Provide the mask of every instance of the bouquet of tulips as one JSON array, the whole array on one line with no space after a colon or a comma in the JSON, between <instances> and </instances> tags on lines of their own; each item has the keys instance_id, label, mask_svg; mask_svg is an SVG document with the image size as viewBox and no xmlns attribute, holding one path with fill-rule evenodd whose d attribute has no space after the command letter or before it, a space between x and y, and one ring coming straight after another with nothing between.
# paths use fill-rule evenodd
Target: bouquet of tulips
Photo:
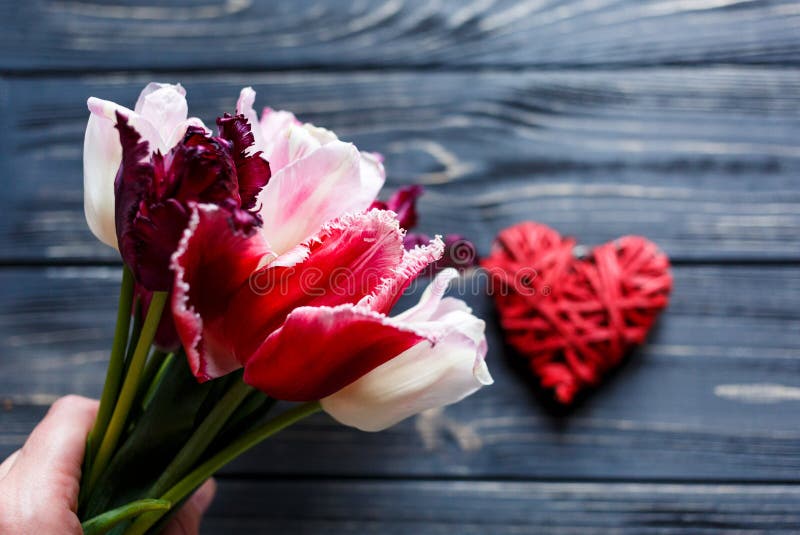
<instances>
[{"instance_id":1,"label":"bouquet of tulips","mask_svg":"<svg viewBox=\"0 0 800 535\"><path fill-rule=\"evenodd\" d=\"M115 334L98 416L87 441L78 512L86 533L156 534L162 524L203 482L232 459L286 427L322 409L341 424L377 432L421 411L455 402L493 381L483 360L486 352L484 325L461 300L442 296L457 273L442 257L457 239L425 238L405 231L416 223L415 200L421 189L403 188L385 202L376 200L385 178L381 155L359 151L328 130L299 122L292 113L265 108L259 119L253 107L255 94L251 88L242 89L234 114L218 118L216 134L189 114L182 86L152 83L143 90L133 110L91 97L84 149L85 213L91 231L103 242L118 249L124 263ZM392 306L418 276L437 272L416 306L391 317Z\"/></svg>"}]
</instances>

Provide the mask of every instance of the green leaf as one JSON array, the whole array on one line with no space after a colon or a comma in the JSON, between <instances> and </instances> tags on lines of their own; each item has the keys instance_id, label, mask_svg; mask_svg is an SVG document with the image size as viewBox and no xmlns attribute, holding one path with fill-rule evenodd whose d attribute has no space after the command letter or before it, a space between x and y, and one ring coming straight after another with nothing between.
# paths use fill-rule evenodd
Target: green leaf
<instances>
[{"instance_id":1,"label":"green leaf","mask_svg":"<svg viewBox=\"0 0 800 535\"><path fill-rule=\"evenodd\" d=\"M148 406L126 440L119 446L105 472L99 479L81 514L81 518L88 518L143 497L164 469L191 435L198 421L202 420L207 406L213 406L215 400L208 398L221 395L216 391L221 391L216 380L200 384L190 372L185 358L175 358L165 372Z\"/></svg>"},{"instance_id":2,"label":"green leaf","mask_svg":"<svg viewBox=\"0 0 800 535\"><path fill-rule=\"evenodd\" d=\"M120 523L146 512L159 511L168 511L172 505L168 500L152 499L144 499L132 502L97 516L82 523L82 527L84 535L101 535L106 533Z\"/></svg>"}]
</instances>

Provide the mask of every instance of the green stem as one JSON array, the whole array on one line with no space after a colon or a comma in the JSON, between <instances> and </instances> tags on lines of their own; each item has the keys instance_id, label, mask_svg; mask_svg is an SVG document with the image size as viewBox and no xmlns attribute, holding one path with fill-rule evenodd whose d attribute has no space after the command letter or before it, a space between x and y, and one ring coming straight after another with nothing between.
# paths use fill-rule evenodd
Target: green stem
<instances>
[{"instance_id":1,"label":"green stem","mask_svg":"<svg viewBox=\"0 0 800 535\"><path fill-rule=\"evenodd\" d=\"M104 436L117 400L122 379L126 347L128 339L132 309L134 280L129 268L125 265L123 268L114 338L104 386L96 419L93 427L89 434L87 442L88 447L85 456L87 460L87 470L91 467L96 447Z\"/></svg>"},{"instance_id":2,"label":"green stem","mask_svg":"<svg viewBox=\"0 0 800 535\"><path fill-rule=\"evenodd\" d=\"M176 504L186 497L221 468L243 453L259 443L289 426L321 410L321 406L317 400L294 407L279 416L251 430L244 434L194 469L164 494L160 498ZM139 518L126 530L124 535L143 535L164 513L158 512L143 515Z\"/></svg>"},{"instance_id":3,"label":"green stem","mask_svg":"<svg viewBox=\"0 0 800 535\"><path fill-rule=\"evenodd\" d=\"M199 459L240 404L254 389L239 379L235 381L204 419L149 491L148 495L152 497L158 497L178 481Z\"/></svg>"},{"instance_id":4,"label":"green stem","mask_svg":"<svg viewBox=\"0 0 800 535\"><path fill-rule=\"evenodd\" d=\"M140 296L136 296L134 300L132 318L133 316L133 321L130 333L129 342L125 358L125 367L122 375L125 376L130 365L131 360L141 333L143 321L142 314L142 305Z\"/></svg>"},{"instance_id":5,"label":"green stem","mask_svg":"<svg viewBox=\"0 0 800 535\"><path fill-rule=\"evenodd\" d=\"M251 427L255 424L257 419L267 414L272 407L276 402L276 400L267 396L258 390L254 390L242 403L226 424L221 433L226 434L230 432L235 432L237 428L241 430L241 426Z\"/></svg>"},{"instance_id":6,"label":"green stem","mask_svg":"<svg viewBox=\"0 0 800 535\"><path fill-rule=\"evenodd\" d=\"M146 512L157 511L161 511L165 512L170 509L172 504L166 500L144 499L135 501L97 516L82 523L82 528L84 535L101 535L109 531L121 522L129 519Z\"/></svg>"},{"instance_id":7,"label":"green stem","mask_svg":"<svg viewBox=\"0 0 800 535\"><path fill-rule=\"evenodd\" d=\"M141 405L142 411L146 410L155 395L158 388L167 372L176 358L175 353L169 353L162 361L159 368L149 385L141 401Z\"/></svg>"},{"instance_id":8,"label":"green stem","mask_svg":"<svg viewBox=\"0 0 800 535\"><path fill-rule=\"evenodd\" d=\"M140 401L151 387L155 377L161 368L169 353L155 349L154 349L148 359L142 374L142 379L137 397Z\"/></svg>"},{"instance_id":9,"label":"green stem","mask_svg":"<svg viewBox=\"0 0 800 535\"><path fill-rule=\"evenodd\" d=\"M168 353L162 351L154 348L147 360L142 372L132 411L136 414L133 418L130 424L135 425L135 418L144 410L144 400L151 389L156 378L166 360Z\"/></svg>"},{"instance_id":10,"label":"green stem","mask_svg":"<svg viewBox=\"0 0 800 535\"><path fill-rule=\"evenodd\" d=\"M89 473L87 496L91 495L91 491L110 460L115 450L137 392L144 365L151 345L159 324L162 312L168 296L168 292L154 292L151 301L143 327L122 386L121 391L107 428Z\"/></svg>"}]
</instances>

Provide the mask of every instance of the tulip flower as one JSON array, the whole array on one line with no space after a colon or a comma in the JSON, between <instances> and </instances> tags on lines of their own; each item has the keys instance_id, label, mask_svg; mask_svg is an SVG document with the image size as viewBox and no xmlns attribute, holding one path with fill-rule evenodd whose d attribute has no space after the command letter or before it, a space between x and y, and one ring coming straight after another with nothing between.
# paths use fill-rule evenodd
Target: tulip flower
<instances>
[{"instance_id":1,"label":"tulip flower","mask_svg":"<svg viewBox=\"0 0 800 535\"><path fill-rule=\"evenodd\" d=\"M254 138L253 152L260 152L269 163L274 176L259 197L264 235L275 252L283 253L320 229L323 224L348 211L364 210L374 201L385 180L385 172L380 155L357 150L352 144L343 142L331 131L298 121L292 113L264 108L259 121L253 108L256 93L248 87L241 90L236 111L248 119L252 127Z\"/></svg>"},{"instance_id":2,"label":"tulip flower","mask_svg":"<svg viewBox=\"0 0 800 535\"><path fill-rule=\"evenodd\" d=\"M117 121L116 114L120 113L147 143L149 153L159 151L164 155L182 139L188 127L205 128L201 120L193 117L187 119L188 109L183 86L158 83L150 83L142 91L133 110L124 107L112 102L92 97L87 102L90 114L85 135L83 160L84 170L84 205L86 218L90 229L98 239L110 246L117 248L117 235L115 229L115 204L114 183L122 158L122 148L115 126Z\"/></svg>"},{"instance_id":3,"label":"tulip flower","mask_svg":"<svg viewBox=\"0 0 800 535\"><path fill-rule=\"evenodd\" d=\"M367 431L378 431L389 427L410 416L426 410L454 403L473 393L482 386L492 384L493 380L484 361L487 349L484 322L471 314L469 307L461 300L442 297L451 279L458 276L454 269L445 269L434 279L417 305L397 316L381 320L400 329L410 329L425 334L424 340L411 347L337 392L321 400L322 408L341 423ZM331 340L332 345L344 342L350 351L356 350L359 340ZM324 352L315 357L323 360L325 356L324 343L316 343Z\"/></svg>"}]
</instances>

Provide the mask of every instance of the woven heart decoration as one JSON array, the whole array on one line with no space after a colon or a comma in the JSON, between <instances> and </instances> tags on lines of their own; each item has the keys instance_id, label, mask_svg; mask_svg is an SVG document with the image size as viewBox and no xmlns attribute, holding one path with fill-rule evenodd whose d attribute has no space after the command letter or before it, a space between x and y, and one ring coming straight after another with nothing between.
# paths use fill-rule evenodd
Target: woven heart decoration
<instances>
[{"instance_id":1,"label":"woven heart decoration","mask_svg":"<svg viewBox=\"0 0 800 535\"><path fill-rule=\"evenodd\" d=\"M643 342L661 310L667 306L672 285L668 258L651 242L641 236L626 236L596 247L583 257L575 257L575 240L566 238L547 226L532 222L524 222L501 231L489 256L481 262L491 277L490 291L496 304L506 341L529 362L542 387L552 390L557 401L569 405L580 391L598 385L606 374L619 364L632 347Z\"/></svg>"}]
</instances>

